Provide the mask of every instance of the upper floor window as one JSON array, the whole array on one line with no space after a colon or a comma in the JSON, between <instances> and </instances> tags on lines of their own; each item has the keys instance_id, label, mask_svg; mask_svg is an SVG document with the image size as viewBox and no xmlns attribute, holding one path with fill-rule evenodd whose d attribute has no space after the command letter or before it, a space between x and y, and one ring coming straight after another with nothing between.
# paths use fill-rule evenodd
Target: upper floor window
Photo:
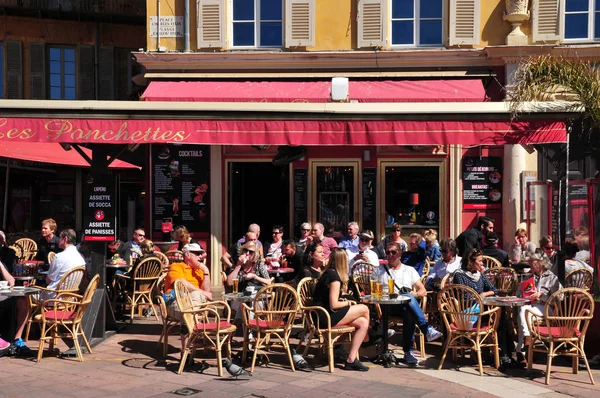
<instances>
[{"instance_id":1,"label":"upper floor window","mask_svg":"<svg viewBox=\"0 0 600 398\"><path fill-rule=\"evenodd\" d=\"M439 46L443 45L443 0L391 0L391 45L417 46Z\"/></svg>"},{"instance_id":2,"label":"upper floor window","mask_svg":"<svg viewBox=\"0 0 600 398\"><path fill-rule=\"evenodd\" d=\"M567 40L589 40L600 39L600 0L565 0L564 22L564 38Z\"/></svg>"},{"instance_id":3,"label":"upper floor window","mask_svg":"<svg viewBox=\"0 0 600 398\"><path fill-rule=\"evenodd\" d=\"M73 100L77 99L76 92L76 66L75 49L68 47L49 47L49 79L50 99L54 99Z\"/></svg>"},{"instance_id":4,"label":"upper floor window","mask_svg":"<svg viewBox=\"0 0 600 398\"><path fill-rule=\"evenodd\" d=\"M282 47L283 43L283 0L233 0L233 18L232 22L233 38L233 47Z\"/></svg>"}]
</instances>

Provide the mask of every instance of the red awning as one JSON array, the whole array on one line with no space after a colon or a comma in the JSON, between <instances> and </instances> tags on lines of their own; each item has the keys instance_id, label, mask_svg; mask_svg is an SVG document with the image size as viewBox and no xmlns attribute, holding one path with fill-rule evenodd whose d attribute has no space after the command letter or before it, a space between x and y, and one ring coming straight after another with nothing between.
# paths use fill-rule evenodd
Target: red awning
<instances>
[{"instance_id":1,"label":"red awning","mask_svg":"<svg viewBox=\"0 0 600 398\"><path fill-rule=\"evenodd\" d=\"M16 142L0 142L0 157L45 163L57 164L67 166L90 167L86 160L78 153L73 149L66 151L61 147L59 143L37 142ZM139 168L138 166L119 160L114 160L109 167L112 168ZM86 148L81 148L91 159L92 151Z\"/></svg>"},{"instance_id":2,"label":"red awning","mask_svg":"<svg viewBox=\"0 0 600 398\"><path fill-rule=\"evenodd\" d=\"M143 98L148 101L220 102L298 102L321 103L330 102L331 81L260 81L256 82L216 81L188 81L184 82L152 81L144 93ZM370 102L482 102L486 100L486 94L481 80L420 80L418 81L349 81L349 100L363 103Z\"/></svg>"},{"instance_id":3,"label":"red awning","mask_svg":"<svg viewBox=\"0 0 600 398\"><path fill-rule=\"evenodd\" d=\"M0 152L0 156L18 158L17 153L28 154L26 159L40 161L54 157L55 163L66 164L67 158L73 151L66 152L57 146L50 150L47 146L34 147L28 143L45 142L122 144L141 143L178 143L232 145L327 145L331 146L360 145L438 145L461 144L466 146L475 145L527 144L546 143L566 143L566 130L563 122L539 120L514 122L479 120L474 116L472 120L463 121L447 120L247 120L107 119L54 119L32 118L3 118L2 130L7 132L1 139L4 148ZM82 164L80 158L72 160L70 164ZM11 146L11 141L18 146Z\"/></svg>"}]
</instances>

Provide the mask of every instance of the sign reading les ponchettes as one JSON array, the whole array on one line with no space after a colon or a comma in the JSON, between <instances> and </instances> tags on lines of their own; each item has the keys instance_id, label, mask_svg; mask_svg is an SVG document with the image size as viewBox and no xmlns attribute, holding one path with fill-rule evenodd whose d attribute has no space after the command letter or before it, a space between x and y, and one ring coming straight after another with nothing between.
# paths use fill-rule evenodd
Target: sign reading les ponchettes
<instances>
[{"instance_id":1,"label":"sign reading les ponchettes","mask_svg":"<svg viewBox=\"0 0 600 398\"><path fill-rule=\"evenodd\" d=\"M109 175L90 175L84 184L83 189L83 201L84 241L106 241L110 242L114 240L116 235L115 186L114 177Z\"/></svg>"}]
</instances>

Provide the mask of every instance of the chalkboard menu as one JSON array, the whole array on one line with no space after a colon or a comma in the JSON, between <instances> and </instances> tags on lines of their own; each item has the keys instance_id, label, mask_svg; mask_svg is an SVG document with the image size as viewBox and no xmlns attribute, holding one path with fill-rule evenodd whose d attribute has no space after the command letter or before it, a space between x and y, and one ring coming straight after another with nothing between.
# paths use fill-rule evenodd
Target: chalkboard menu
<instances>
[{"instance_id":1,"label":"chalkboard menu","mask_svg":"<svg viewBox=\"0 0 600 398\"><path fill-rule=\"evenodd\" d=\"M154 219L153 231L162 232L162 224L165 219L172 219L173 225L184 225L192 232L209 232L210 196L209 171L210 163L208 146L192 145L152 145L153 183L153 196L152 194Z\"/></svg>"},{"instance_id":2,"label":"chalkboard menu","mask_svg":"<svg viewBox=\"0 0 600 398\"><path fill-rule=\"evenodd\" d=\"M561 210L560 195L560 183L554 183L552 187L552 203L551 201L552 209L552 221L551 219L552 235L553 241L556 246L560 246L560 214Z\"/></svg>"},{"instance_id":3,"label":"chalkboard menu","mask_svg":"<svg viewBox=\"0 0 600 398\"><path fill-rule=\"evenodd\" d=\"M363 200L362 205L362 217L363 219L362 224L364 229L368 229L372 231L376 231L376 190L377 168L363 168L362 189Z\"/></svg>"},{"instance_id":4,"label":"chalkboard menu","mask_svg":"<svg viewBox=\"0 0 600 398\"><path fill-rule=\"evenodd\" d=\"M463 160L463 209L500 209L502 200L502 157L465 157Z\"/></svg>"},{"instance_id":5,"label":"chalkboard menu","mask_svg":"<svg viewBox=\"0 0 600 398\"><path fill-rule=\"evenodd\" d=\"M110 175L89 175L86 180L83 186L83 215L84 237L84 241L106 241L110 242L114 240L116 235L116 229L115 193L116 189L114 176Z\"/></svg>"},{"instance_id":6,"label":"chalkboard menu","mask_svg":"<svg viewBox=\"0 0 600 398\"><path fill-rule=\"evenodd\" d=\"M307 194L308 169L296 168L293 171L293 187L294 191L293 195L293 234L299 233L301 224L308 221L308 210L307 203L308 199Z\"/></svg>"}]
</instances>

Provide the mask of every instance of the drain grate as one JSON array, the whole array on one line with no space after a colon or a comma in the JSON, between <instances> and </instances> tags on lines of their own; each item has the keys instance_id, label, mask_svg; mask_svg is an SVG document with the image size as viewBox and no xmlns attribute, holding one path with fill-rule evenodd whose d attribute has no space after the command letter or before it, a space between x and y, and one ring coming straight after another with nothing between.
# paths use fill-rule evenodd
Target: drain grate
<instances>
[{"instance_id":1,"label":"drain grate","mask_svg":"<svg viewBox=\"0 0 600 398\"><path fill-rule=\"evenodd\" d=\"M169 391L169 393L182 396L191 396L196 394L202 392L202 390L200 390L188 387L185 387L180 389Z\"/></svg>"}]
</instances>

